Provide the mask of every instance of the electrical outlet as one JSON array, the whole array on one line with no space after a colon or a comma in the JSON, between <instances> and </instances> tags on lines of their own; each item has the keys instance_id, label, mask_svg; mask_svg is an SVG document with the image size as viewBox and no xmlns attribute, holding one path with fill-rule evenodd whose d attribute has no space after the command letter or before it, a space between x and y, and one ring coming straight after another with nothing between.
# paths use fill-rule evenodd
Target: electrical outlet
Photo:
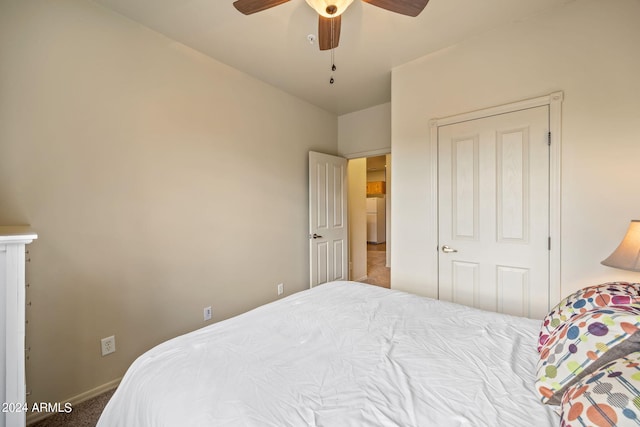
<instances>
[{"instance_id":1,"label":"electrical outlet","mask_svg":"<svg viewBox=\"0 0 640 427\"><path fill-rule=\"evenodd\" d=\"M101 346L102 356L105 356L112 353L116 351L115 340L115 336L112 336L101 339Z\"/></svg>"},{"instance_id":2,"label":"electrical outlet","mask_svg":"<svg viewBox=\"0 0 640 427\"><path fill-rule=\"evenodd\" d=\"M212 307L210 306L206 307L205 307L203 312L204 314L204 321L211 320L212 316Z\"/></svg>"},{"instance_id":3,"label":"electrical outlet","mask_svg":"<svg viewBox=\"0 0 640 427\"><path fill-rule=\"evenodd\" d=\"M284 285L285 284L281 283L277 285L277 295L279 296L283 294L284 290Z\"/></svg>"}]
</instances>

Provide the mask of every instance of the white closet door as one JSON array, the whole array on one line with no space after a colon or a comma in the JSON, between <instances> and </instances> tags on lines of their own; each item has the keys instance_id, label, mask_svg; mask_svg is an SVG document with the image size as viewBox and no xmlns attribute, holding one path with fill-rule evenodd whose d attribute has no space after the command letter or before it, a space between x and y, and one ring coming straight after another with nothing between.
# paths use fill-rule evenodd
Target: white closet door
<instances>
[{"instance_id":1,"label":"white closet door","mask_svg":"<svg viewBox=\"0 0 640 427\"><path fill-rule=\"evenodd\" d=\"M439 298L488 310L541 319L547 313L549 294L549 149L548 143L549 121L549 106L543 106L442 126L438 130Z\"/></svg>"}]
</instances>

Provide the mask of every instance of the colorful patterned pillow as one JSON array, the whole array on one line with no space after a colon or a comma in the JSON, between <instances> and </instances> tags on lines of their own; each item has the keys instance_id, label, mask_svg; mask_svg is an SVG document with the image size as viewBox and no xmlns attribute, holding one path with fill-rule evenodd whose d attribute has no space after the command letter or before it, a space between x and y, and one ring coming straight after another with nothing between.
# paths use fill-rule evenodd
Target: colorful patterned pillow
<instances>
[{"instance_id":1,"label":"colorful patterned pillow","mask_svg":"<svg viewBox=\"0 0 640 427\"><path fill-rule=\"evenodd\" d=\"M599 285L590 286L582 289L566 297L544 318L539 336L538 351L540 352L543 346L553 332L565 322L572 317L586 312L590 310L610 306L636 306L640 309L640 283L614 282L610 282Z\"/></svg>"},{"instance_id":2,"label":"colorful patterned pillow","mask_svg":"<svg viewBox=\"0 0 640 427\"><path fill-rule=\"evenodd\" d=\"M640 309L633 307L624 307L620 306L596 309L571 318L552 333L549 339L542 348L537 368L536 388L542 396L541 402L555 405L559 404L566 389L585 376L614 360L640 350Z\"/></svg>"},{"instance_id":3,"label":"colorful patterned pillow","mask_svg":"<svg viewBox=\"0 0 640 427\"><path fill-rule=\"evenodd\" d=\"M590 376L584 378L568 389L563 396L561 410L561 427L577 427L589 425L602 426L640 425L640 351L623 358L618 359L595 372Z\"/></svg>"}]
</instances>

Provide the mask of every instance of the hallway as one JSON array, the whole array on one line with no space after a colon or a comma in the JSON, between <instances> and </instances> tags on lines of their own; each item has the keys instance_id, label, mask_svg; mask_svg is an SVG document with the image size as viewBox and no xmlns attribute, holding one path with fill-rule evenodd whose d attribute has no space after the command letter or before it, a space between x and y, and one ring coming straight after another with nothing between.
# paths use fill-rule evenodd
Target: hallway
<instances>
[{"instance_id":1,"label":"hallway","mask_svg":"<svg viewBox=\"0 0 640 427\"><path fill-rule=\"evenodd\" d=\"M390 288L390 268L386 266L386 243L376 244L367 243L367 279L362 282L386 288Z\"/></svg>"}]
</instances>

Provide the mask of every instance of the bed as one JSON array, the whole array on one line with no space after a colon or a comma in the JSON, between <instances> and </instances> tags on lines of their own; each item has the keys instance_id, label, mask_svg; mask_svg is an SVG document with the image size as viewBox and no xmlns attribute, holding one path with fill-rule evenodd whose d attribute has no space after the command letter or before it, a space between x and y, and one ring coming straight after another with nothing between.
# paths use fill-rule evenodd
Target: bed
<instances>
[{"instance_id":1,"label":"bed","mask_svg":"<svg viewBox=\"0 0 640 427\"><path fill-rule=\"evenodd\" d=\"M464 306L354 282L332 282L299 293L162 343L141 356L131 365L100 418L97 427L118 426L418 426L529 426L542 427L559 425L559 418L552 406L541 404L534 386L539 355L536 348L541 321L483 311Z\"/></svg>"}]
</instances>

